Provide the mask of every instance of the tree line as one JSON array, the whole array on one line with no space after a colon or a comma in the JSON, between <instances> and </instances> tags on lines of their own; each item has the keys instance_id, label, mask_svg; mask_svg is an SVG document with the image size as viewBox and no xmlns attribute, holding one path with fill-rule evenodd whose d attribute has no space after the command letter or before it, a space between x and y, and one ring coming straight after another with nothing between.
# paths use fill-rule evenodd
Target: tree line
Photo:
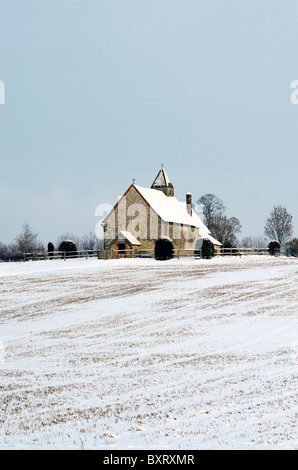
<instances>
[{"instance_id":1,"label":"tree line","mask_svg":"<svg viewBox=\"0 0 298 470\"><path fill-rule=\"evenodd\" d=\"M34 233L29 223L25 221L20 233L11 244L4 244L0 242L0 261L18 261L23 259L24 253L35 253L48 251L48 247L38 239L38 233ZM55 251L59 251L59 247L64 240L73 240L78 250L97 250L103 248L103 240L99 240L93 232L89 232L89 233L79 237L69 233L65 233L59 236L55 242L56 243L48 242L53 246Z\"/></svg>"},{"instance_id":2,"label":"tree line","mask_svg":"<svg viewBox=\"0 0 298 470\"><path fill-rule=\"evenodd\" d=\"M274 206L264 225L264 235L256 236L248 236L239 241L238 237L241 232L242 228L240 221L237 217L228 217L226 214L226 208L222 200L213 194L205 194L195 202L203 207L203 221L210 231L213 237L217 239L222 244L224 248L236 248L240 246L244 248L265 248L270 242L275 241L278 243L283 253L289 256L298 256L298 238L293 238L293 217L288 212L286 208L281 206ZM24 253L32 253L50 251L42 242L38 240L38 233L34 233L30 225L26 222L23 226L21 231L13 243L7 245L0 242L0 261L17 261L23 259ZM69 233L65 233L59 236L55 242L51 243L51 250L60 251L59 248L62 242L66 240L73 240L77 250L97 250L103 248L103 240L99 240L93 232L89 233L79 237Z\"/></svg>"},{"instance_id":3,"label":"tree line","mask_svg":"<svg viewBox=\"0 0 298 470\"><path fill-rule=\"evenodd\" d=\"M281 206L274 206L264 225L264 235L256 236L248 236L239 241L238 237L242 230L242 226L238 218L234 217L227 217L226 213L226 208L222 200L213 194L205 194L195 201L203 207L203 221L210 231L213 237L222 243L223 247L231 248L240 246L244 248L265 248L271 241L277 241L283 253L290 256L298 256L298 238L293 238L293 217L288 212L286 208Z\"/></svg>"}]
</instances>

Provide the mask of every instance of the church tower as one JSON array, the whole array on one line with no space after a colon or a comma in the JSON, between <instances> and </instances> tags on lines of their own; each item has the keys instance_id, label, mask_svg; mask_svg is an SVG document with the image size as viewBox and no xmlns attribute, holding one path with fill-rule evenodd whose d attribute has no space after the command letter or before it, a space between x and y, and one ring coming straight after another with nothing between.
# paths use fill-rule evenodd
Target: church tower
<instances>
[{"instance_id":1,"label":"church tower","mask_svg":"<svg viewBox=\"0 0 298 470\"><path fill-rule=\"evenodd\" d=\"M162 167L151 186L151 189L154 189L162 191L166 196L171 197L169 196L174 196L174 188L167 175L162 164Z\"/></svg>"}]
</instances>

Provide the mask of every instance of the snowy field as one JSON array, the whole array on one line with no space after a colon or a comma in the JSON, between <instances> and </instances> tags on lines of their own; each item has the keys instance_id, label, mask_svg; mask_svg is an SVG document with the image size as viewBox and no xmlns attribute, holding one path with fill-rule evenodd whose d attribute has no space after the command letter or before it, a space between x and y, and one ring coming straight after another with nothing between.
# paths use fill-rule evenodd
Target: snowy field
<instances>
[{"instance_id":1,"label":"snowy field","mask_svg":"<svg viewBox=\"0 0 298 470\"><path fill-rule=\"evenodd\" d=\"M184 259L159 262L152 260L91 260L44 261L0 264L0 449L294 449L298 449L297 417L298 359L298 259L252 256L248 257L206 260Z\"/></svg>"}]
</instances>

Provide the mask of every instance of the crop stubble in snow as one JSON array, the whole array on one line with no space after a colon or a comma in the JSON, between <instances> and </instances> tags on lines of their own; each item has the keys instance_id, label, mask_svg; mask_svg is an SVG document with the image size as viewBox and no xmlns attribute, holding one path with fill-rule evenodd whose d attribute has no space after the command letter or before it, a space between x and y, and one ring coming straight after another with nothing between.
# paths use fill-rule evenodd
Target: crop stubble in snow
<instances>
[{"instance_id":1,"label":"crop stubble in snow","mask_svg":"<svg viewBox=\"0 0 298 470\"><path fill-rule=\"evenodd\" d=\"M206 261L190 259L159 262L152 260L77 260L0 264L0 340L4 346L5 358L0 367L1 386L0 447L7 448L189 448L297 448L297 363L298 338L297 317L297 300L298 263L296 259L260 257L217 259Z\"/></svg>"}]
</instances>

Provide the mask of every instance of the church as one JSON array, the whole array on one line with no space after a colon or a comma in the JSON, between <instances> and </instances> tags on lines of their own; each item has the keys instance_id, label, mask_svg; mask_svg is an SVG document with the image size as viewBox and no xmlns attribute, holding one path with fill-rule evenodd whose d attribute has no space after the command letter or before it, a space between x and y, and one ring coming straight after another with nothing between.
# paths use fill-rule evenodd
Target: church
<instances>
[{"instance_id":1,"label":"church","mask_svg":"<svg viewBox=\"0 0 298 470\"><path fill-rule=\"evenodd\" d=\"M175 250L195 250L200 247L202 239L209 239L213 244L215 249L219 249L222 244L211 236L211 234L198 215L193 209L191 192L186 193L184 202L178 201L174 195L174 187L162 166L150 188L145 188L132 183L103 221L104 237L104 247L109 257L127 257L134 256L138 253L152 254L157 239L164 236L171 239Z\"/></svg>"}]
</instances>

